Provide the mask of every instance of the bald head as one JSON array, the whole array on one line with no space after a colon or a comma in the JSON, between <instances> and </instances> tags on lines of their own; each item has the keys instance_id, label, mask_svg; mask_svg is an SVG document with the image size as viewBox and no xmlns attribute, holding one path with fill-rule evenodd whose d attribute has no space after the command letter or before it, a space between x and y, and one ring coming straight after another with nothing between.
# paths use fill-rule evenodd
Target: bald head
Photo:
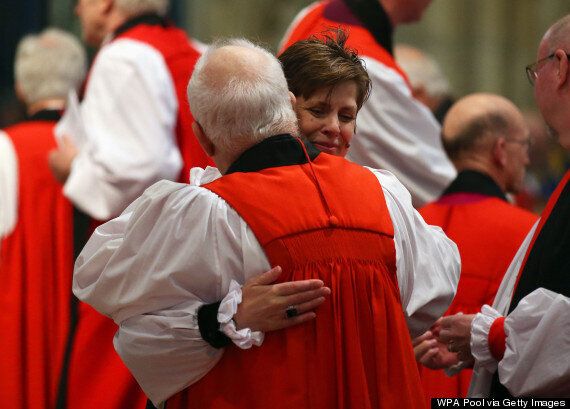
<instances>
[{"instance_id":1,"label":"bald head","mask_svg":"<svg viewBox=\"0 0 570 409\"><path fill-rule=\"evenodd\" d=\"M188 86L188 99L193 116L207 138L213 145L217 153L229 159L234 159L245 150L264 139L277 134L297 134L296 118L291 102L286 80L278 60L266 50L244 39L234 39L212 44L197 62Z\"/></svg>"},{"instance_id":2,"label":"bald head","mask_svg":"<svg viewBox=\"0 0 570 409\"><path fill-rule=\"evenodd\" d=\"M461 99L451 107L446 116L442 128L442 135L443 143L449 156L453 160L459 160L463 157L476 155L483 151L498 135L506 135L511 127L523 122L523 117L515 105L505 98L497 95L480 93L467 96Z\"/></svg>"},{"instance_id":3,"label":"bald head","mask_svg":"<svg viewBox=\"0 0 570 409\"><path fill-rule=\"evenodd\" d=\"M551 133L565 149L570 150L570 43L570 14L556 21L547 31L539 44L536 61L543 60L540 64L536 65L534 91L536 103Z\"/></svg>"},{"instance_id":4,"label":"bald head","mask_svg":"<svg viewBox=\"0 0 570 409\"><path fill-rule=\"evenodd\" d=\"M480 93L467 96L461 99L451 107L446 116L442 128L442 141L448 155L459 171L469 169L484 172L493 178L504 191L517 192L521 187L525 168L528 164L528 130L522 114L515 105L505 98L497 95Z\"/></svg>"},{"instance_id":5,"label":"bald head","mask_svg":"<svg viewBox=\"0 0 570 409\"><path fill-rule=\"evenodd\" d=\"M548 29L543 38L546 42L550 49L550 52L557 48L567 48L570 44L570 14L556 21L549 29Z\"/></svg>"}]
</instances>

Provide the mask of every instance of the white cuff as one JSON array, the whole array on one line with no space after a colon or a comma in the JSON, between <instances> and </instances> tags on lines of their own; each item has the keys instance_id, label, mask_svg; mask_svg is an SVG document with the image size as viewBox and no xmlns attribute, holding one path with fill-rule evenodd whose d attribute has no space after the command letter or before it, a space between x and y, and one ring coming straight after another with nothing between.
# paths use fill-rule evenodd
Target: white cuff
<instances>
[{"instance_id":1,"label":"white cuff","mask_svg":"<svg viewBox=\"0 0 570 409\"><path fill-rule=\"evenodd\" d=\"M233 343L242 349L249 349L252 345L261 346L264 339L264 333L260 331L253 331L249 328L243 328L237 331L233 317L236 314L238 305L242 302L242 294L241 287L235 280L231 280L229 291L222 301L218 310L217 319L220 324L220 330L233 341Z\"/></svg>"},{"instance_id":2,"label":"white cuff","mask_svg":"<svg viewBox=\"0 0 570 409\"><path fill-rule=\"evenodd\" d=\"M485 304L481 309L481 313L476 314L471 326L471 339L470 344L471 348L471 352L476 361L489 372L493 373L497 370L498 362L493 356L489 348L488 337L491 327L494 321L501 316L496 310Z\"/></svg>"}]
</instances>

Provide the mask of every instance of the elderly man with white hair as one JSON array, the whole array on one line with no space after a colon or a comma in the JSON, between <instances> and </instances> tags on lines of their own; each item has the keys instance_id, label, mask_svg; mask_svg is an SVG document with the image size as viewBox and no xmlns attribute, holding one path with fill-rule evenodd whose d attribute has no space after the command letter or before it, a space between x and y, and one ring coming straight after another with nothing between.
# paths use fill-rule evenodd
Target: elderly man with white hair
<instances>
[{"instance_id":1,"label":"elderly man with white hair","mask_svg":"<svg viewBox=\"0 0 570 409\"><path fill-rule=\"evenodd\" d=\"M451 301L458 276L459 264L457 248L438 228L427 225L412 206L410 195L390 172L367 169L342 158L317 151L312 144L299 140L290 92L278 62L270 53L244 40L235 40L213 45L199 60L188 87L188 98L196 121L193 130L224 176L210 169L196 174L192 186L164 181L152 186L117 218L97 228L76 262L74 294L119 324L114 347L155 405L168 400L167 408L291 408L333 408L343 402L349 407L377 407L381 401L388 407L420 407L424 403L400 294L410 294L420 276L413 273L419 268L428 280L438 280L438 293L414 301L418 306L418 325L427 328ZM285 322L317 307L318 317L294 326L268 327L260 317L259 307L240 302L261 285L272 282L258 277L272 265L283 267L278 282L308 280L310 289L293 301L287 294L275 295L267 307ZM438 278L444 270L447 279Z\"/></svg>"},{"instance_id":2,"label":"elderly man with white hair","mask_svg":"<svg viewBox=\"0 0 570 409\"><path fill-rule=\"evenodd\" d=\"M80 43L74 36L56 29L48 29L37 35L29 35L22 39L17 48L15 62L15 83L17 95L26 106L27 118L22 122L0 131L0 267L4 293L0 300L0 326L2 330L0 349L4 355L0 362L0 399L15 408L47 408L54 406L57 381L61 367L69 319L68 301L73 262L73 213L71 205L62 193L61 187L50 171L47 158L48 152L56 146L54 128L63 111L68 92L77 89L83 81L86 67L86 55Z\"/></svg>"}]
</instances>

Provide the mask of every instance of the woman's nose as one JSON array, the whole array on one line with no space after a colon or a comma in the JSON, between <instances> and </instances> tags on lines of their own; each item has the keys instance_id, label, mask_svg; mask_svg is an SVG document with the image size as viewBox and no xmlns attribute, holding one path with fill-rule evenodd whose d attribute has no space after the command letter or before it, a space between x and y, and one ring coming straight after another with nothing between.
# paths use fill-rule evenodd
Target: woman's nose
<instances>
[{"instance_id":1,"label":"woman's nose","mask_svg":"<svg viewBox=\"0 0 570 409\"><path fill-rule=\"evenodd\" d=\"M326 123L323 129L323 133L327 134L336 135L341 132L340 131L340 124L337 115L331 115L326 118Z\"/></svg>"}]
</instances>

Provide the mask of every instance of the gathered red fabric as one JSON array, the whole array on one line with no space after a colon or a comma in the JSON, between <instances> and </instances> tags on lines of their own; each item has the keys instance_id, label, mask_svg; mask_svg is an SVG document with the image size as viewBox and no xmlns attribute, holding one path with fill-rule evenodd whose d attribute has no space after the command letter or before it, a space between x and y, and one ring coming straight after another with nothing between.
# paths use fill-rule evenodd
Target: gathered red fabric
<instances>
[{"instance_id":1,"label":"gathered red fabric","mask_svg":"<svg viewBox=\"0 0 570 409\"><path fill-rule=\"evenodd\" d=\"M14 409L46 409L55 407L55 398L69 324L69 305L73 260L73 225L72 206L63 195L61 186L52 175L47 162L48 152L56 147L53 132L55 121L30 121L4 129L15 148L18 164L18 219L15 229L11 234L0 241L0 273L2 277L3 294L0 298L0 327L2 331L0 338L0 350L2 354L0 361L0 400Z\"/></svg>"},{"instance_id":2,"label":"gathered red fabric","mask_svg":"<svg viewBox=\"0 0 570 409\"><path fill-rule=\"evenodd\" d=\"M205 408L309 408L314 409L347 408L422 408L424 403L410 338L401 304L396 273L393 228L381 188L375 176L366 169L334 156L321 153L311 164L284 166L246 173L233 173L205 186L226 200L251 227L272 265L282 265L283 273L279 281L320 278L331 288L332 294L318 310L316 320L291 328L267 333L263 345L242 351L233 345L227 347L221 360L204 378L168 400L168 409Z\"/></svg>"},{"instance_id":3,"label":"gathered red fabric","mask_svg":"<svg viewBox=\"0 0 570 409\"><path fill-rule=\"evenodd\" d=\"M492 324L488 336L488 340L490 351L494 358L498 361L502 360L504 353L506 349L506 336L504 328L504 323L505 317L498 317Z\"/></svg>"},{"instance_id":4,"label":"gathered red fabric","mask_svg":"<svg viewBox=\"0 0 570 409\"><path fill-rule=\"evenodd\" d=\"M113 337L117 329L116 324L110 319L101 315L89 306L79 302L79 319L74 341L67 380L67 404L69 408L92 409L98 408L115 409L143 409L146 404L146 397L115 351L113 345ZM189 169L195 166L204 167L214 164L200 146L193 133L191 127L193 121L186 95L186 88L195 64L200 55L183 31L177 28L158 25L139 24L118 35L115 39L131 39L149 45L161 53L172 77L178 101L177 125L176 130L177 141L183 160L183 167L178 181L189 182ZM89 391L89 400L85 396L85 390Z\"/></svg>"},{"instance_id":5,"label":"gathered red fabric","mask_svg":"<svg viewBox=\"0 0 570 409\"><path fill-rule=\"evenodd\" d=\"M444 196L439 200L420 209L420 213L428 223L442 227L447 236L457 244L462 262L460 278L456 295L445 315L452 315L457 313L472 314L479 312L483 304L492 305L495 296L504 274L520 245L537 219L536 215L508 203L498 198L479 194L467 193L457 193ZM465 369L453 377L449 377L441 370L435 371L421 366L420 373L427 400L438 397L466 397L472 374L472 369Z\"/></svg>"}]
</instances>

